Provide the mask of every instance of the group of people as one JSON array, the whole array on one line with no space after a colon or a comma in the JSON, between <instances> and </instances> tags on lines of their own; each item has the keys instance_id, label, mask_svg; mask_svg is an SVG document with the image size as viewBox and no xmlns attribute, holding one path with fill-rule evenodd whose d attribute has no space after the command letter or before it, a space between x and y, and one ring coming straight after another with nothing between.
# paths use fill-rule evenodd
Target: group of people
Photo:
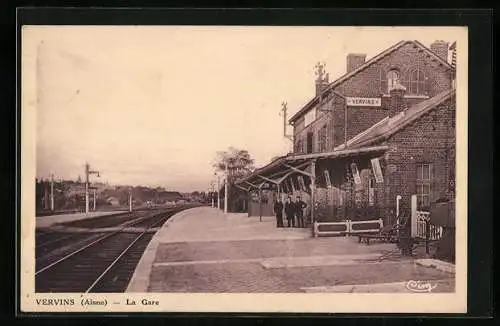
<instances>
[{"instance_id":1,"label":"group of people","mask_svg":"<svg viewBox=\"0 0 500 326\"><path fill-rule=\"evenodd\" d=\"M297 196L295 202L292 202L291 197L288 197L284 205L280 198L278 197L274 205L274 213L276 217L277 225L278 229L284 227L283 212L287 220L287 227L296 227L303 228L305 227L304 218L304 210L308 205L303 201L302 201L300 196Z\"/></svg>"}]
</instances>

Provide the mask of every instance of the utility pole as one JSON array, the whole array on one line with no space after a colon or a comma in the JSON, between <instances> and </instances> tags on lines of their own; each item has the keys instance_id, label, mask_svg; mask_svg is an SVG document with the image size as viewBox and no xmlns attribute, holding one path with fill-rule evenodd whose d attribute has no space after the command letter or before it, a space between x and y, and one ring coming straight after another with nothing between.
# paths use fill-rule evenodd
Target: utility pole
<instances>
[{"instance_id":1,"label":"utility pole","mask_svg":"<svg viewBox=\"0 0 500 326\"><path fill-rule=\"evenodd\" d=\"M94 171L90 169L90 166L87 162L85 165L85 213L88 214L89 212L89 178L90 174L95 174L99 177L100 176L99 171Z\"/></svg>"},{"instance_id":2,"label":"utility pole","mask_svg":"<svg viewBox=\"0 0 500 326\"><path fill-rule=\"evenodd\" d=\"M52 173L51 178L51 184L50 188L51 190L50 195L51 211L54 211L54 177Z\"/></svg>"},{"instance_id":3,"label":"utility pole","mask_svg":"<svg viewBox=\"0 0 500 326\"><path fill-rule=\"evenodd\" d=\"M132 212L133 208L132 201L132 190L130 187L129 192L129 212Z\"/></svg>"},{"instance_id":4,"label":"utility pole","mask_svg":"<svg viewBox=\"0 0 500 326\"><path fill-rule=\"evenodd\" d=\"M288 134L287 133L287 124L288 126L287 117L287 110L288 110L286 101L284 101L281 103L282 107L281 111L283 115L283 136L289 140L293 142L293 136Z\"/></svg>"},{"instance_id":5,"label":"utility pole","mask_svg":"<svg viewBox=\"0 0 500 326\"><path fill-rule=\"evenodd\" d=\"M96 188L93 188L93 211L97 210L96 209Z\"/></svg>"},{"instance_id":6,"label":"utility pole","mask_svg":"<svg viewBox=\"0 0 500 326\"><path fill-rule=\"evenodd\" d=\"M227 205L228 207L228 180L229 176L228 165L226 161L225 166L225 170L226 174L225 179L225 190L224 207L224 213L227 214L228 210Z\"/></svg>"}]
</instances>

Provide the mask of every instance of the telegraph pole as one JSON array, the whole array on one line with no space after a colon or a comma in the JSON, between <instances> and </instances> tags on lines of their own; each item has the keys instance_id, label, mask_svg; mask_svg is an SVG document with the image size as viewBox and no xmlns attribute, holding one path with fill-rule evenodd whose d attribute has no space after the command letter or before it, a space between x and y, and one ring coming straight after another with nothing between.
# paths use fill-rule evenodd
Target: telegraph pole
<instances>
[{"instance_id":1,"label":"telegraph pole","mask_svg":"<svg viewBox=\"0 0 500 326\"><path fill-rule=\"evenodd\" d=\"M132 212L133 208L132 203L132 190L130 187L129 192L129 212Z\"/></svg>"},{"instance_id":2,"label":"telegraph pole","mask_svg":"<svg viewBox=\"0 0 500 326\"><path fill-rule=\"evenodd\" d=\"M54 211L54 177L52 173L51 178L51 185L50 187L51 191L50 195L51 211Z\"/></svg>"},{"instance_id":3,"label":"telegraph pole","mask_svg":"<svg viewBox=\"0 0 500 326\"><path fill-rule=\"evenodd\" d=\"M87 162L85 165L85 213L88 214L89 212L89 178L90 174L96 174L99 178L99 171L94 171L90 169L90 166Z\"/></svg>"},{"instance_id":4,"label":"telegraph pole","mask_svg":"<svg viewBox=\"0 0 500 326\"><path fill-rule=\"evenodd\" d=\"M227 205L228 207L228 180L229 176L228 165L226 161L225 166L225 170L226 174L225 181L225 188L224 209L224 213L227 214L228 210Z\"/></svg>"},{"instance_id":5,"label":"telegraph pole","mask_svg":"<svg viewBox=\"0 0 500 326\"><path fill-rule=\"evenodd\" d=\"M281 111L283 114L283 136L289 140L293 142L293 136L288 134L287 133L287 124L288 126L287 117L287 110L288 110L286 101L284 101L281 103L282 107Z\"/></svg>"}]
</instances>

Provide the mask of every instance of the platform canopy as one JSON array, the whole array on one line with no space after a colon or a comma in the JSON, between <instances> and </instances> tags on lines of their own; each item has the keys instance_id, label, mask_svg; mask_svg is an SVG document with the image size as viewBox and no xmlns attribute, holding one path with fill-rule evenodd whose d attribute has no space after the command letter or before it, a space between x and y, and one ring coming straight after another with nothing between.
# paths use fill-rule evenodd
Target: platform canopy
<instances>
[{"instance_id":1,"label":"platform canopy","mask_svg":"<svg viewBox=\"0 0 500 326\"><path fill-rule=\"evenodd\" d=\"M384 152L388 149L388 145L379 146L365 147L353 149L339 150L329 152L305 154L291 154L277 158L265 166L254 171L246 177L239 180L235 183L237 187L246 191L250 191L253 189L261 189L266 184L280 185L289 177L294 174L299 174L315 179L315 173L314 169L315 163L319 160L333 160L339 158L349 157L372 153Z\"/></svg>"}]
</instances>

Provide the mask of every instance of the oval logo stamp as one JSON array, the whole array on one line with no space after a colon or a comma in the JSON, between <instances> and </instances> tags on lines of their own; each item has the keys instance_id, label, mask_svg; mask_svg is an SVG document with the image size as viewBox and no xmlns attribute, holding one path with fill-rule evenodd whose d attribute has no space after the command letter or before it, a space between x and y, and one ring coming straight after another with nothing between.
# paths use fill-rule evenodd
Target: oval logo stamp
<instances>
[{"instance_id":1,"label":"oval logo stamp","mask_svg":"<svg viewBox=\"0 0 500 326\"><path fill-rule=\"evenodd\" d=\"M439 285L435 284L430 283L432 282L426 281L418 281L410 280L406 285L407 289L413 292L421 292L419 293L429 292L429 293Z\"/></svg>"}]
</instances>

